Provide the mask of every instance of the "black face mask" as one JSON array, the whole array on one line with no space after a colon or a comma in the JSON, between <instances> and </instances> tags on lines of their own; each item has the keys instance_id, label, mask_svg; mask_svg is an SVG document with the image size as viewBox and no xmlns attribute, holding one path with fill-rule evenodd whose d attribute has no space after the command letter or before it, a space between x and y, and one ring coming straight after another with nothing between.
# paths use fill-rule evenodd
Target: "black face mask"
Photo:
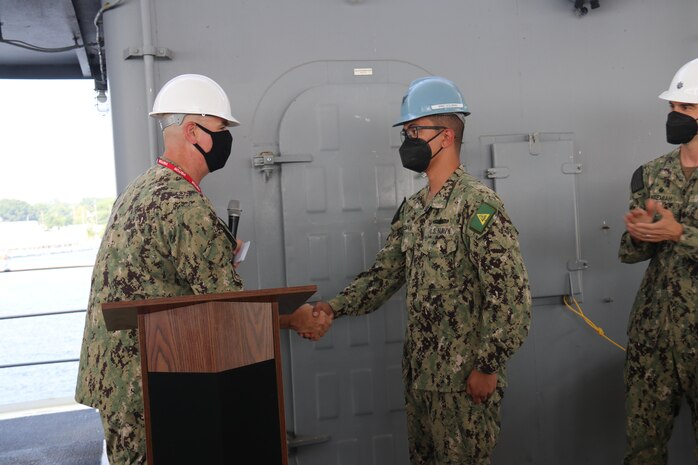
<instances>
[{"instance_id":1,"label":"black face mask","mask_svg":"<svg viewBox=\"0 0 698 465\"><path fill-rule=\"evenodd\" d=\"M431 159L438 155L444 147L441 147L433 156L429 142L435 138L443 132L443 130L427 141L417 138L406 138L399 149L401 160L403 167L419 173L425 172L430 163Z\"/></svg>"},{"instance_id":2,"label":"black face mask","mask_svg":"<svg viewBox=\"0 0 698 465\"><path fill-rule=\"evenodd\" d=\"M668 114L666 125L666 132L668 144L684 144L690 142L695 137L698 132L698 124L696 120L690 116L674 111L673 111Z\"/></svg>"},{"instance_id":3,"label":"black face mask","mask_svg":"<svg viewBox=\"0 0 698 465\"><path fill-rule=\"evenodd\" d=\"M212 139L212 146L209 152L205 152L198 144L193 144L203 156L210 172L215 171L224 167L230 154L233 140L232 134L227 130L219 131L215 132L211 131L199 124L195 123L198 127L210 135Z\"/></svg>"}]
</instances>

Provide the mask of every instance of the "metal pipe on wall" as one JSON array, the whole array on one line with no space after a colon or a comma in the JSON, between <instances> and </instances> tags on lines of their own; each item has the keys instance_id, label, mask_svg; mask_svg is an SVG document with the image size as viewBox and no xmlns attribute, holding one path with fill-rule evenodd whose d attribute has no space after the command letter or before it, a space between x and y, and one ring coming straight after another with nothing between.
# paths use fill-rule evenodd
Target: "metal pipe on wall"
<instances>
[{"instance_id":1,"label":"metal pipe on wall","mask_svg":"<svg viewBox=\"0 0 698 465\"><path fill-rule=\"evenodd\" d=\"M145 81L145 86L147 106L148 111L152 110L155 99L154 84L154 56L150 51L154 50L152 35L151 12L151 0L141 0L140 4L141 8L141 17L143 44L142 44ZM156 121L152 118L148 118L148 129L149 155L152 163L154 164L158 156L158 150L157 139L158 135Z\"/></svg>"},{"instance_id":2,"label":"metal pipe on wall","mask_svg":"<svg viewBox=\"0 0 698 465\"><path fill-rule=\"evenodd\" d=\"M129 183L152 165L150 154L145 152L148 148L148 110L146 100L140 89L146 89L141 60L125 58L124 52L131 49L139 50L143 41L142 34L140 2L134 1L121 1L118 8L103 16L105 56L108 73L108 85L111 96L111 108L117 192L121 193Z\"/></svg>"}]
</instances>

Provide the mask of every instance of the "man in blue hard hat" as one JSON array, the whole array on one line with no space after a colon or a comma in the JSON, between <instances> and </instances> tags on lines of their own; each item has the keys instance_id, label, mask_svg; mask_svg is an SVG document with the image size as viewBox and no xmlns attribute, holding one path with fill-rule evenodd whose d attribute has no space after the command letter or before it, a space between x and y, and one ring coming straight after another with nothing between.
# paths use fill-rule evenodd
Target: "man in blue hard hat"
<instances>
[{"instance_id":1,"label":"man in blue hard hat","mask_svg":"<svg viewBox=\"0 0 698 465\"><path fill-rule=\"evenodd\" d=\"M505 384L505 363L526 338L529 326L531 300L526 270L520 252L516 231L496 194L466 172L460 161L460 150L463 139L464 119L469 113L460 91L447 79L432 76L412 81L402 102L401 116L394 126L402 126L403 143L399 151L404 168L427 174L429 185L404 201L394 216L386 243L369 269L359 274L343 291L327 302L319 302L315 308L337 317L369 313L381 306L395 292L406 284L408 318L403 359L403 372L411 463L415 465L438 464L488 464L499 433L500 406Z\"/></svg>"}]
</instances>

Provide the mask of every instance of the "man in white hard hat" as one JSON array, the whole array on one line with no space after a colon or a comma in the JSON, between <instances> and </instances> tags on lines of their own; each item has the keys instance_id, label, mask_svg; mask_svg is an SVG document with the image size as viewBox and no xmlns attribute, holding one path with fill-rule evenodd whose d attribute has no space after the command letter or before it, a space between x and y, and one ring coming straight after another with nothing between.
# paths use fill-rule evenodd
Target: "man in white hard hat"
<instances>
[{"instance_id":1,"label":"man in white hard hat","mask_svg":"<svg viewBox=\"0 0 698 465\"><path fill-rule=\"evenodd\" d=\"M685 396L691 409L694 428L698 437L698 175L696 171L698 162L698 58L684 65L675 75L668 89L658 97L670 103L666 126L667 142L679 145L669 153L641 166L633 174L631 184L630 211L624 217L627 230L622 237L619 255L624 263L633 263L650 260L632 310L628 332L628 346L625 366L627 447L624 465L667 464L667 444L671 435L673 423Z\"/></svg>"},{"instance_id":2,"label":"man in white hard hat","mask_svg":"<svg viewBox=\"0 0 698 465\"><path fill-rule=\"evenodd\" d=\"M110 465L146 464L145 430L138 341L136 330L106 331L100 307L103 302L226 292L242 289L243 284L232 263L237 244L224 223L218 219L211 203L201 192L199 184L207 174L223 167L231 152L232 136L228 129L240 124L231 114L229 101L223 89L211 79L201 75L185 74L174 78L165 84L156 98L151 116L160 119L165 149L157 163L129 185L115 202L95 263L84 333L75 400L99 410L103 425ZM312 307L305 305L292 314L279 319L281 326L319 337L328 329L331 318L324 315L312 316Z\"/></svg>"},{"instance_id":3,"label":"man in white hard hat","mask_svg":"<svg viewBox=\"0 0 698 465\"><path fill-rule=\"evenodd\" d=\"M498 437L501 401L506 384L505 363L524 341L529 329L531 299L526 270L519 249L518 234L497 195L465 171L460 159L465 117L470 114L461 93L452 81L436 76L430 76L412 81L403 99L400 118L393 126L402 126L403 143L399 150L403 166L409 170L426 173L430 184L403 202L395 215L388 237L371 268L359 274L344 290L327 302L319 302L315 308L337 317L365 314L376 310L404 285L406 289L407 324L403 354L403 374L411 465L488 464Z\"/></svg>"}]
</instances>

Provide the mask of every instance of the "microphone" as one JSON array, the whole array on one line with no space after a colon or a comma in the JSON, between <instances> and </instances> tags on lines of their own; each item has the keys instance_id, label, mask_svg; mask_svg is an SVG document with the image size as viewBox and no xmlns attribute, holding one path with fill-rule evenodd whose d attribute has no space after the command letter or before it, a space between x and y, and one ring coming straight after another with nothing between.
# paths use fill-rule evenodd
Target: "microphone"
<instances>
[{"instance_id":1,"label":"microphone","mask_svg":"<svg viewBox=\"0 0 698 465\"><path fill-rule=\"evenodd\" d=\"M228 206L228 227L232 234L235 239L237 238L237 231L241 212L240 205L238 200L230 200Z\"/></svg>"}]
</instances>

